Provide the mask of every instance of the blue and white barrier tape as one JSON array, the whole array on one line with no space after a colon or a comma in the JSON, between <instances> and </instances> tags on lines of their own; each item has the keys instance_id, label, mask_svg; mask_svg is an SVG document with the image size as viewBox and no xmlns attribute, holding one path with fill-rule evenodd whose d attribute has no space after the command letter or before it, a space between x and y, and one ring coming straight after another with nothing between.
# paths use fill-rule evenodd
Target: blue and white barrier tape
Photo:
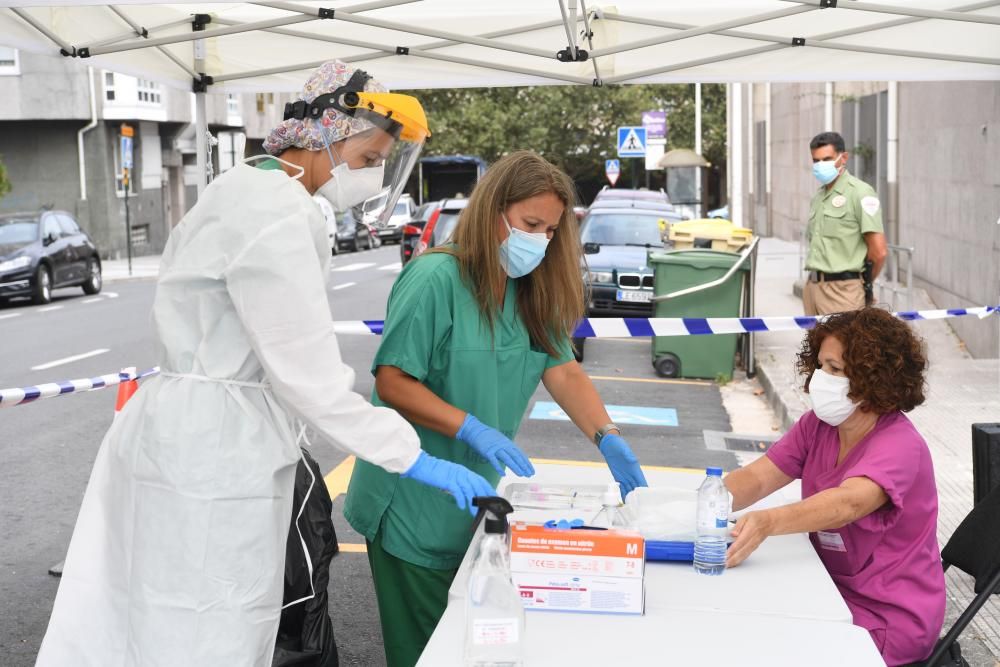
<instances>
[{"instance_id":1,"label":"blue and white barrier tape","mask_svg":"<svg viewBox=\"0 0 1000 667\"><path fill-rule=\"evenodd\" d=\"M99 376L94 378L78 379L21 388L4 389L0 391L0 407L6 407L34 401L38 399L49 398L66 394L86 392L117 385L128 381L142 379L159 373L159 367L136 373L122 372Z\"/></svg>"},{"instance_id":2,"label":"blue and white barrier tape","mask_svg":"<svg viewBox=\"0 0 1000 667\"><path fill-rule=\"evenodd\" d=\"M573 336L584 338L605 338L760 333L764 332L806 330L813 328L823 317L800 316L792 317L730 318L590 318L582 321ZM157 367L133 374L124 372L87 379L72 380L28 387L0 390L0 408L66 394L89 391L116 385L126 381L145 378L160 373ZM922 311L901 311L894 314L901 319L911 321L944 319L972 315L982 319L1000 311L1000 306L985 306L972 308ZM382 335L384 322L380 320L334 322L335 333L346 335Z\"/></svg>"}]
</instances>

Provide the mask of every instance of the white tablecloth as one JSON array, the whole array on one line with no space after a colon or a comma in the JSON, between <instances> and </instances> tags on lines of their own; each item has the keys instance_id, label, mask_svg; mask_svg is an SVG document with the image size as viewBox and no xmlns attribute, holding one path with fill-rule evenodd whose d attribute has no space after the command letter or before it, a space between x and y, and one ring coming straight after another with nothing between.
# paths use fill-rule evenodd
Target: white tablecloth
<instances>
[{"instance_id":1,"label":"white tablecloth","mask_svg":"<svg viewBox=\"0 0 1000 667\"><path fill-rule=\"evenodd\" d=\"M622 617L537 611L527 613L527 667L604 665L625 658L641 660L640 664L678 664L702 660L707 664L760 665L884 665L866 630L851 625L851 614L805 535L770 537L746 562L716 578L696 574L690 564L647 562L645 616ZM420 660L422 667L461 666L464 637L464 601L469 560L467 555L449 593L449 606ZM590 484L612 482L608 468L538 464L532 482L555 484ZM678 471L646 469L649 484L697 489L703 475ZM763 506L784 504L798 499L798 487L790 487L759 503ZM514 519L574 518L559 512L516 512ZM506 484L525 480L508 476L497 491L502 494Z\"/></svg>"}]
</instances>

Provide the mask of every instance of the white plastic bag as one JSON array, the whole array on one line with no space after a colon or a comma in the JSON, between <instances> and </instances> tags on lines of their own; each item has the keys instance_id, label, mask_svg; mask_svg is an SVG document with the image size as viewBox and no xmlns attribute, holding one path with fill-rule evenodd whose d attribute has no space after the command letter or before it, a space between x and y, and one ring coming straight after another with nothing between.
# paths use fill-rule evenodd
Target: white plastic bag
<instances>
[{"instance_id":1,"label":"white plastic bag","mask_svg":"<svg viewBox=\"0 0 1000 667\"><path fill-rule=\"evenodd\" d=\"M627 496L625 507L628 520L646 539L657 541L675 541L694 542L696 538L697 490L668 487L639 487Z\"/></svg>"}]
</instances>

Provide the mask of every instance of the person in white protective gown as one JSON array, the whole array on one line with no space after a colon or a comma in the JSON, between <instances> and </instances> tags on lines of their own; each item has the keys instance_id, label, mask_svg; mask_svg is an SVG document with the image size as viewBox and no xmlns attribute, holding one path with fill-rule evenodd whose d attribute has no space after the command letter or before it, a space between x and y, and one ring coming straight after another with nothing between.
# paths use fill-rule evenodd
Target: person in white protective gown
<instances>
[{"instance_id":1,"label":"person in white protective gown","mask_svg":"<svg viewBox=\"0 0 1000 667\"><path fill-rule=\"evenodd\" d=\"M341 361L326 293L330 254L324 218L311 197L317 191L342 210L386 191L385 216L390 215L429 129L422 108L413 97L388 93L365 74L336 61L319 67L264 146L272 156L259 168L240 163L215 180L172 233L163 256L152 314L161 374L146 381L113 423L99 450L74 531L49 625L36 663L43 667L202 666L270 666L282 603L285 549L291 514L295 470L299 459L297 421L324 439L359 458L451 493L460 506L471 508L471 497L494 494L494 488L467 468L427 456L411 426L393 410L374 407L352 391L354 372Z\"/></svg>"}]
</instances>

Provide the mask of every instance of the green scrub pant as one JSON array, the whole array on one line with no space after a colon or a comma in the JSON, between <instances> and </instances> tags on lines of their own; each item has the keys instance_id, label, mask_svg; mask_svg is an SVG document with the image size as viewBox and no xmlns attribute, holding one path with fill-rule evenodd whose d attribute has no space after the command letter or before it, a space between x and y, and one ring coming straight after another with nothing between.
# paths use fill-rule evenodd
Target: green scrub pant
<instances>
[{"instance_id":1,"label":"green scrub pant","mask_svg":"<svg viewBox=\"0 0 1000 667\"><path fill-rule=\"evenodd\" d=\"M382 549L381 529L376 533L374 540L367 542L367 552L377 598L385 652L388 667L413 667L417 662L446 608L448 599L448 591L458 569L438 570L415 565L393 556Z\"/></svg>"}]
</instances>

